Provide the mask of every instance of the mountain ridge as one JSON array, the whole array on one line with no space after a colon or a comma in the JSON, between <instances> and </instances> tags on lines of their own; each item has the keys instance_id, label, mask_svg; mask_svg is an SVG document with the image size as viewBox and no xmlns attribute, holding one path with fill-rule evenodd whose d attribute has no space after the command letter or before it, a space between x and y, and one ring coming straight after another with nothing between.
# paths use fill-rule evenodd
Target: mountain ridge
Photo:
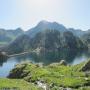
<instances>
[{"instance_id":1,"label":"mountain ridge","mask_svg":"<svg viewBox=\"0 0 90 90\"><path fill-rule=\"evenodd\" d=\"M20 53L20 51L23 52L25 50L32 50L36 51L39 50L40 52L49 51L57 51L63 48L64 50L64 48L68 50L77 50L81 49L83 50L88 48L88 47L85 42L87 41L83 39L82 40L82 36L90 31L86 31L76 30L72 28L71 29L67 29L66 27L61 24L59 24L56 22L40 21L35 27L29 30L24 33L23 33L19 36L12 42L6 47L5 48L10 52L18 53L18 50ZM16 49L17 51L15 51Z\"/></svg>"}]
</instances>

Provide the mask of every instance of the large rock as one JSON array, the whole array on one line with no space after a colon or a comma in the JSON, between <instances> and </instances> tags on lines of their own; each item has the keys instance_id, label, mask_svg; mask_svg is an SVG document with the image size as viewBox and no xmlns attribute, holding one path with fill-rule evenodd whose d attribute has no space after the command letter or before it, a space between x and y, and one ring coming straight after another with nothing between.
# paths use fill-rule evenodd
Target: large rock
<instances>
[{"instance_id":1,"label":"large rock","mask_svg":"<svg viewBox=\"0 0 90 90\"><path fill-rule=\"evenodd\" d=\"M8 58L8 56L6 52L0 52L0 60L3 59Z\"/></svg>"},{"instance_id":2,"label":"large rock","mask_svg":"<svg viewBox=\"0 0 90 90\"><path fill-rule=\"evenodd\" d=\"M5 52L0 52L0 56L6 56L8 54Z\"/></svg>"},{"instance_id":3,"label":"large rock","mask_svg":"<svg viewBox=\"0 0 90 90\"><path fill-rule=\"evenodd\" d=\"M7 77L10 78L18 78L19 79L24 77L27 76L28 72L24 72L24 70L27 65L28 64L24 63L22 64L17 64L14 69L12 69Z\"/></svg>"},{"instance_id":4,"label":"large rock","mask_svg":"<svg viewBox=\"0 0 90 90\"><path fill-rule=\"evenodd\" d=\"M64 60L60 60L60 62L58 63L53 63L48 66L55 66L62 65L67 66L67 62Z\"/></svg>"},{"instance_id":5,"label":"large rock","mask_svg":"<svg viewBox=\"0 0 90 90\"><path fill-rule=\"evenodd\" d=\"M65 60L61 60L60 63L60 65L65 65L66 67L67 63Z\"/></svg>"}]
</instances>

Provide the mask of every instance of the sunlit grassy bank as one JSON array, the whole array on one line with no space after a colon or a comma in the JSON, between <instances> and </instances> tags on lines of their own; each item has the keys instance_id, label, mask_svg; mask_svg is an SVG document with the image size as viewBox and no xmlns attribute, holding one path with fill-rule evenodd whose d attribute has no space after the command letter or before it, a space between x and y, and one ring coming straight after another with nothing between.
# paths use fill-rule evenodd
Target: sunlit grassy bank
<instances>
[{"instance_id":1,"label":"sunlit grassy bank","mask_svg":"<svg viewBox=\"0 0 90 90\"><path fill-rule=\"evenodd\" d=\"M24 63L16 65L16 67L11 71L9 76L10 78L23 79L26 81L31 82L29 83L33 83L37 85L37 81L41 81L41 82L46 84L49 89L50 87L50 90L58 90L62 87L65 88L69 87L67 88L73 88L73 90L75 89L77 90L82 89L81 86L82 88L83 86L83 90L90 90L89 85L90 87L90 75L88 70L88 73L86 72L81 71L81 70L85 64L88 62L84 62L82 63L74 66L68 65L61 65L60 63L56 63L48 65L49 66L44 66L36 64L28 63Z\"/></svg>"},{"instance_id":2,"label":"sunlit grassy bank","mask_svg":"<svg viewBox=\"0 0 90 90\"><path fill-rule=\"evenodd\" d=\"M12 79L0 78L0 90L40 90L40 88L38 88L34 85L23 80L19 79Z\"/></svg>"}]
</instances>

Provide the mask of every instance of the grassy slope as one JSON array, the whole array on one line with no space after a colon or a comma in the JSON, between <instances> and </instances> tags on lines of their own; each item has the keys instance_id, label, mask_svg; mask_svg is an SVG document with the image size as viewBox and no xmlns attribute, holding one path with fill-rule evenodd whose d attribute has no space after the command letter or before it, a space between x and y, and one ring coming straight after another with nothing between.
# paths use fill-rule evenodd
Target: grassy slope
<instances>
[{"instance_id":1,"label":"grassy slope","mask_svg":"<svg viewBox=\"0 0 90 90\"><path fill-rule=\"evenodd\" d=\"M49 85L51 85L53 82L54 86L61 87L65 87L76 88L84 86L87 86L87 84L90 85L90 77L89 75L86 80L86 77L86 76L84 72L81 72L79 71L80 69L85 63L82 63L78 65L72 66L62 66L58 64L54 64L47 66L41 67L36 64L28 63L24 63L22 64L18 64L15 69L13 69L11 73L14 73L12 74L19 72L21 70L22 73L20 74L19 78L22 78L22 76L24 80L25 78L25 80L30 82L34 82L38 80L42 80L44 81ZM89 89L84 89L87 90ZM58 90L57 88L56 90Z\"/></svg>"},{"instance_id":2,"label":"grassy slope","mask_svg":"<svg viewBox=\"0 0 90 90\"><path fill-rule=\"evenodd\" d=\"M23 80L17 79L12 79L0 78L0 90L40 90L39 88L38 88L34 85ZM5 89L5 88L6 88L7 89Z\"/></svg>"}]
</instances>

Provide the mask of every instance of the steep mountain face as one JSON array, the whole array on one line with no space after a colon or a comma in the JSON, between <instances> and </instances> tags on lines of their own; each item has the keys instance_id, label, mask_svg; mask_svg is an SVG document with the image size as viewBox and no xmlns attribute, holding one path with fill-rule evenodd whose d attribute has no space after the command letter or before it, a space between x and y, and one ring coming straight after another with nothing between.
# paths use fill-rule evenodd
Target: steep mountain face
<instances>
[{"instance_id":1,"label":"steep mountain face","mask_svg":"<svg viewBox=\"0 0 90 90\"><path fill-rule=\"evenodd\" d=\"M0 29L0 44L4 43L8 43L14 40L15 38L24 33L24 31L22 29L18 28L15 30L10 30Z\"/></svg>"},{"instance_id":2,"label":"steep mountain face","mask_svg":"<svg viewBox=\"0 0 90 90\"><path fill-rule=\"evenodd\" d=\"M27 31L26 33L32 37L34 36L39 32L41 32L47 29L52 30L59 30L61 32L67 31L67 29L62 25L55 22L41 21L40 21L37 26Z\"/></svg>"},{"instance_id":3,"label":"steep mountain face","mask_svg":"<svg viewBox=\"0 0 90 90\"><path fill-rule=\"evenodd\" d=\"M84 44L78 37L74 36L72 32L68 31L61 33L60 31L56 30L44 30L44 31L37 33L33 38L29 38L31 37L27 35L23 35L19 37L13 42L8 46L7 47L7 51L10 53L17 53L25 51L29 51L31 50L37 53L53 52L59 52L59 50L64 50L64 49L69 51L72 50L76 51L81 50L86 50L87 48L88 47L84 45Z\"/></svg>"},{"instance_id":4,"label":"steep mountain face","mask_svg":"<svg viewBox=\"0 0 90 90\"><path fill-rule=\"evenodd\" d=\"M83 41L88 47L90 50L90 32L88 32L81 37Z\"/></svg>"},{"instance_id":5,"label":"steep mountain face","mask_svg":"<svg viewBox=\"0 0 90 90\"><path fill-rule=\"evenodd\" d=\"M18 53L22 52L30 48L30 37L24 34L22 35L17 38L11 43L3 49L5 51L9 53L9 54Z\"/></svg>"},{"instance_id":6,"label":"steep mountain face","mask_svg":"<svg viewBox=\"0 0 90 90\"><path fill-rule=\"evenodd\" d=\"M32 41L34 41L32 43L33 47L32 48L37 50L37 48L38 48L44 51L44 50L47 51L57 51L62 49L73 50L77 50L86 49L87 48L84 44L78 37L74 36L72 32L67 31L63 33L62 33L57 30L46 30L43 32L41 32L37 34L36 35L33 39Z\"/></svg>"},{"instance_id":7,"label":"steep mountain face","mask_svg":"<svg viewBox=\"0 0 90 90\"><path fill-rule=\"evenodd\" d=\"M9 36L8 35L9 33L10 37L14 36L16 39L12 42L6 47L4 47L4 51L5 50L10 53L17 53L25 51L31 51L29 50L40 53L47 52L54 52L52 51L56 52L59 51L63 49L70 50L68 51L73 50L77 50L75 51L82 50L87 50L88 48L87 44L85 43L88 41L89 37L88 38L86 34L90 33L89 32L89 30L87 31L76 30L72 28L68 29L62 25L55 22L53 22L41 21L37 26L27 31L23 34L23 31L18 28L17 30L11 31L13 30L8 30L6 34L3 35ZM87 37L87 38L82 39L82 38L84 34ZM89 36L90 36L90 35L87 35ZM18 36L20 37L17 37Z\"/></svg>"}]
</instances>

